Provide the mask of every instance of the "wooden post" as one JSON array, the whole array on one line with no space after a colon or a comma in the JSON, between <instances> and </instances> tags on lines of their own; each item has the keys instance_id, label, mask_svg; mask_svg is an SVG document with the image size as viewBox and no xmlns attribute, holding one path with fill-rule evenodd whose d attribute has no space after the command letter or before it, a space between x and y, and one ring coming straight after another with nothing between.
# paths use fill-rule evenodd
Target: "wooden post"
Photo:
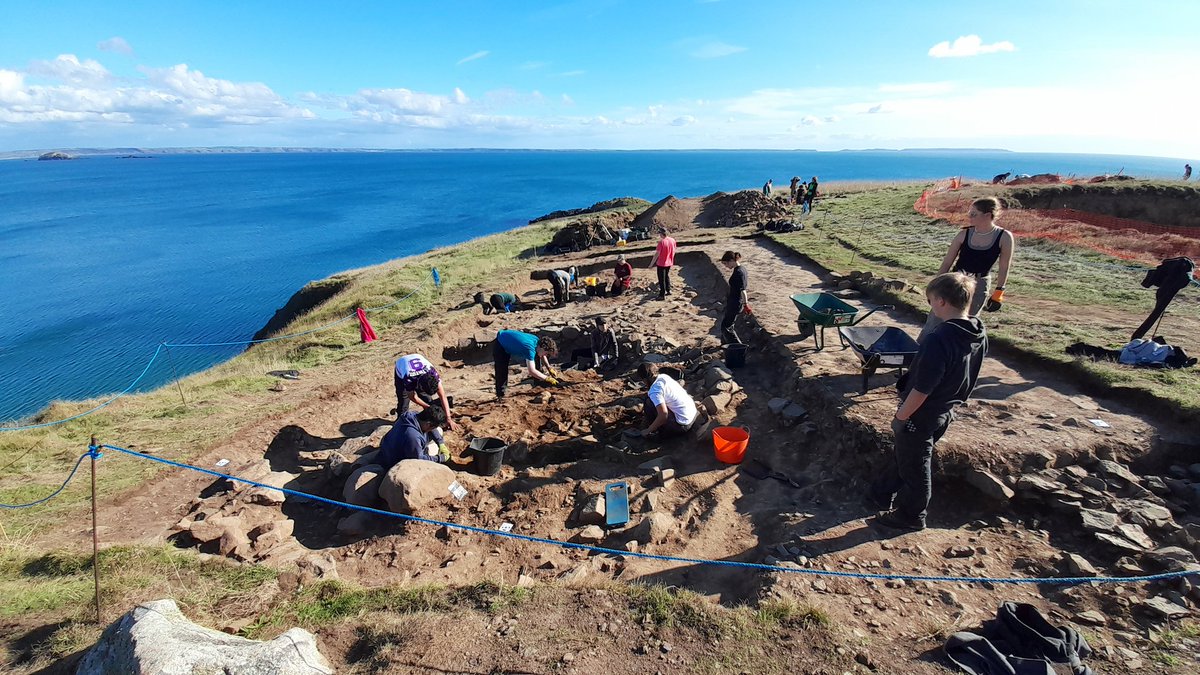
<instances>
[{"instance_id":1,"label":"wooden post","mask_svg":"<svg viewBox=\"0 0 1200 675\"><path fill-rule=\"evenodd\" d=\"M95 596L96 618L97 625L102 625L101 614L100 589L100 577L98 561L97 498L96 480L97 440L93 434L89 449L91 465L91 496L92 518L93 562Z\"/></svg>"}]
</instances>

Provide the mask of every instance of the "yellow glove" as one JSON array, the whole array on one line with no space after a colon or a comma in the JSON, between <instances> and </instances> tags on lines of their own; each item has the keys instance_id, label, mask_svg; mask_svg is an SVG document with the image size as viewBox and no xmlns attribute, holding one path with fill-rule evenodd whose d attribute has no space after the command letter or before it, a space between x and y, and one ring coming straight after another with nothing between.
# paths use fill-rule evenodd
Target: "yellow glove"
<instances>
[{"instance_id":1,"label":"yellow glove","mask_svg":"<svg viewBox=\"0 0 1200 675\"><path fill-rule=\"evenodd\" d=\"M439 444L439 456L442 463L448 462L450 458L450 451L448 447L445 443L441 443L443 444Z\"/></svg>"},{"instance_id":2,"label":"yellow glove","mask_svg":"<svg viewBox=\"0 0 1200 675\"><path fill-rule=\"evenodd\" d=\"M549 374L554 377L556 378L561 377L561 373L559 370L551 368L550 370L549 368Z\"/></svg>"},{"instance_id":3,"label":"yellow glove","mask_svg":"<svg viewBox=\"0 0 1200 675\"><path fill-rule=\"evenodd\" d=\"M555 378L551 376L552 377L547 377L544 381L548 384L553 386L557 386L560 382Z\"/></svg>"}]
</instances>

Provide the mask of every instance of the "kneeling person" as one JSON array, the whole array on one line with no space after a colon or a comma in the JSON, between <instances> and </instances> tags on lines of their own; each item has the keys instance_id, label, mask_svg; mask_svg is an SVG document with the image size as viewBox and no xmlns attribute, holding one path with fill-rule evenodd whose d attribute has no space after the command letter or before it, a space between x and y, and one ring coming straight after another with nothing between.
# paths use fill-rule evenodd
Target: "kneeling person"
<instances>
[{"instance_id":1,"label":"kneeling person","mask_svg":"<svg viewBox=\"0 0 1200 675\"><path fill-rule=\"evenodd\" d=\"M643 377L651 383L643 410L643 417L648 426L643 431L643 436L657 434L663 437L683 434L691 429L698 416L698 410L694 401L678 381L665 374L659 374L654 378L652 370L644 363L639 370Z\"/></svg>"},{"instance_id":2,"label":"kneeling person","mask_svg":"<svg viewBox=\"0 0 1200 675\"><path fill-rule=\"evenodd\" d=\"M391 429L382 439L377 462L386 470L405 459L419 459L446 463L450 458L449 448L445 443L440 427L447 421L442 409L430 406L419 413L407 412L401 414Z\"/></svg>"},{"instance_id":3,"label":"kneeling person","mask_svg":"<svg viewBox=\"0 0 1200 675\"><path fill-rule=\"evenodd\" d=\"M528 375L532 378L543 381L551 385L557 385L558 381L553 375L549 360L549 356L557 356L558 348L553 339L513 330L500 330L493 344L493 352L496 398L503 398L506 393L509 375L509 365L512 357L525 359ZM538 361L545 369L545 374L537 368Z\"/></svg>"}]
</instances>

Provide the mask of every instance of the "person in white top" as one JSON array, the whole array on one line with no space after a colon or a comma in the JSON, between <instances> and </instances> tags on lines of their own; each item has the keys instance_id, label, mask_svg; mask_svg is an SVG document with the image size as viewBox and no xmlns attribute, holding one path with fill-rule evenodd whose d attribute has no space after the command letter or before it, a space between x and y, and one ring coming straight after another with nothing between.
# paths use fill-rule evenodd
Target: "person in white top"
<instances>
[{"instance_id":1,"label":"person in white top","mask_svg":"<svg viewBox=\"0 0 1200 675\"><path fill-rule=\"evenodd\" d=\"M648 426L642 432L643 436L658 434L665 437L684 433L691 429L698 416L697 405L680 383L667 374L656 374L644 364L639 371L646 380L652 383L647 394L647 402L643 410L643 416Z\"/></svg>"},{"instance_id":2,"label":"person in white top","mask_svg":"<svg viewBox=\"0 0 1200 675\"><path fill-rule=\"evenodd\" d=\"M445 392L438 372L426 357L414 353L402 357L396 361L394 372L394 380L397 402L396 413L401 416L408 411L411 403L423 410L427 408L435 401L439 401L446 418L447 425L452 430L458 430L451 416L450 401Z\"/></svg>"}]
</instances>

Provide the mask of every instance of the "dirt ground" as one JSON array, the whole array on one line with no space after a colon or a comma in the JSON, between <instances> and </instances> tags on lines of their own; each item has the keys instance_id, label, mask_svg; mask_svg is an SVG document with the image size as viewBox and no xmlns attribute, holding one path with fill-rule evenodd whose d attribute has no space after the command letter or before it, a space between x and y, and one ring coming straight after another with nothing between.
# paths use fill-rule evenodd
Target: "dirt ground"
<instances>
[{"instance_id":1,"label":"dirt ground","mask_svg":"<svg viewBox=\"0 0 1200 675\"><path fill-rule=\"evenodd\" d=\"M1197 660L1174 667L1148 658L1153 636L1168 626L1136 605L1169 584L1061 586L907 582L813 576L805 571L1000 577L1064 576L1063 553L1079 554L1102 572L1117 573L1118 558L1062 513L1033 500L993 501L962 478L970 468L987 469L1000 478L1113 460L1158 473L1180 458L1164 454L1162 442L1185 432L1136 414L1117 401L1086 396L1060 375L1004 358L988 358L977 391L940 444L929 530L901 535L871 525L860 494L887 457L889 422L898 403L893 372L876 373L863 394L860 362L829 328L824 351L799 334L790 294L828 291L828 273L744 229L721 230L682 233L673 296L659 302L644 252L631 248L636 286L620 298L582 298L565 306L483 317L476 308L428 316L370 346L379 357L346 385L333 385L308 372L276 396L304 401L297 412L261 421L196 461L205 467L227 458L232 474L267 459L273 471L291 473L287 487L340 500L342 487L323 464L329 453L376 434L394 419L390 370L395 357L417 351L433 359L454 402L459 431L448 434L466 499L445 499L417 516L489 529L510 522L515 533L566 541L580 534L575 512L586 496L600 493L607 482L624 481L630 485L631 526L607 533L599 545L623 552L641 519L660 514L661 531L638 552L697 559L782 564L775 572L587 552L378 517L360 535L339 533L342 509L289 498L281 505L250 505L222 480L176 470L103 506L106 544L175 542L192 546L177 524L197 508L211 507L294 521L294 541L258 559L282 567L316 557L339 578L369 586L437 582L466 585L485 578L513 585L652 583L691 589L729 607L783 597L821 606L846 644L866 645L881 672L946 673L939 645L947 632L977 629L1005 601L1032 602L1057 624L1070 623L1090 609L1102 613L1105 625L1087 625L1097 671L1194 672ZM739 250L748 273L754 321L738 329L752 344L745 367L731 370L736 387L729 405L714 415L718 424L745 427L752 433L747 460L759 460L796 482L754 478L739 466L717 462L708 435L622 448L623 431L638 424L644 387L632 373L646 351L684 368L686 385L698 401L712 390L705 384L706 365L724 356L715 328L726 292L726 272L716 261L725 249ZM681 642L671 654L630 657L646 638L639 633L607 632L606 647L577 650L563 663L563 637L552 632L566 623L593 637L609 615L582 599L577 614L562 606L520 613L524 648L485 625L447 633L437 650L412 649L403 672L495 672L522 664L527 672L684 672L713 645ZM523 380L514 368L509 396L498 402L492 392L492 366L486 342L500 328L572 332L603 314L619 333L641 343L612 374L568 371L558 389ZM471 437L501 437L518 455L495 476L475 476L462 452ZM351 640L339 629L319 634L326 655L342 668L353 664ZM863 323L919 332L917 318L883 309ZM789 398L809 411L795 427L769 409L775 398ZM561 258L589 273L611 267L613 256L583 253ZM520 281L523 301L548 301L545 283ZM666 460L676 476L666 484L639 464ZM834 656L837 671L868 668ZM72 533L46 533L47 543L76 536ZM1175 515L1181 523L1196 517L1195 510ZM772 657L787 664L787 644Z\"/></svg>"}]
</instances>

